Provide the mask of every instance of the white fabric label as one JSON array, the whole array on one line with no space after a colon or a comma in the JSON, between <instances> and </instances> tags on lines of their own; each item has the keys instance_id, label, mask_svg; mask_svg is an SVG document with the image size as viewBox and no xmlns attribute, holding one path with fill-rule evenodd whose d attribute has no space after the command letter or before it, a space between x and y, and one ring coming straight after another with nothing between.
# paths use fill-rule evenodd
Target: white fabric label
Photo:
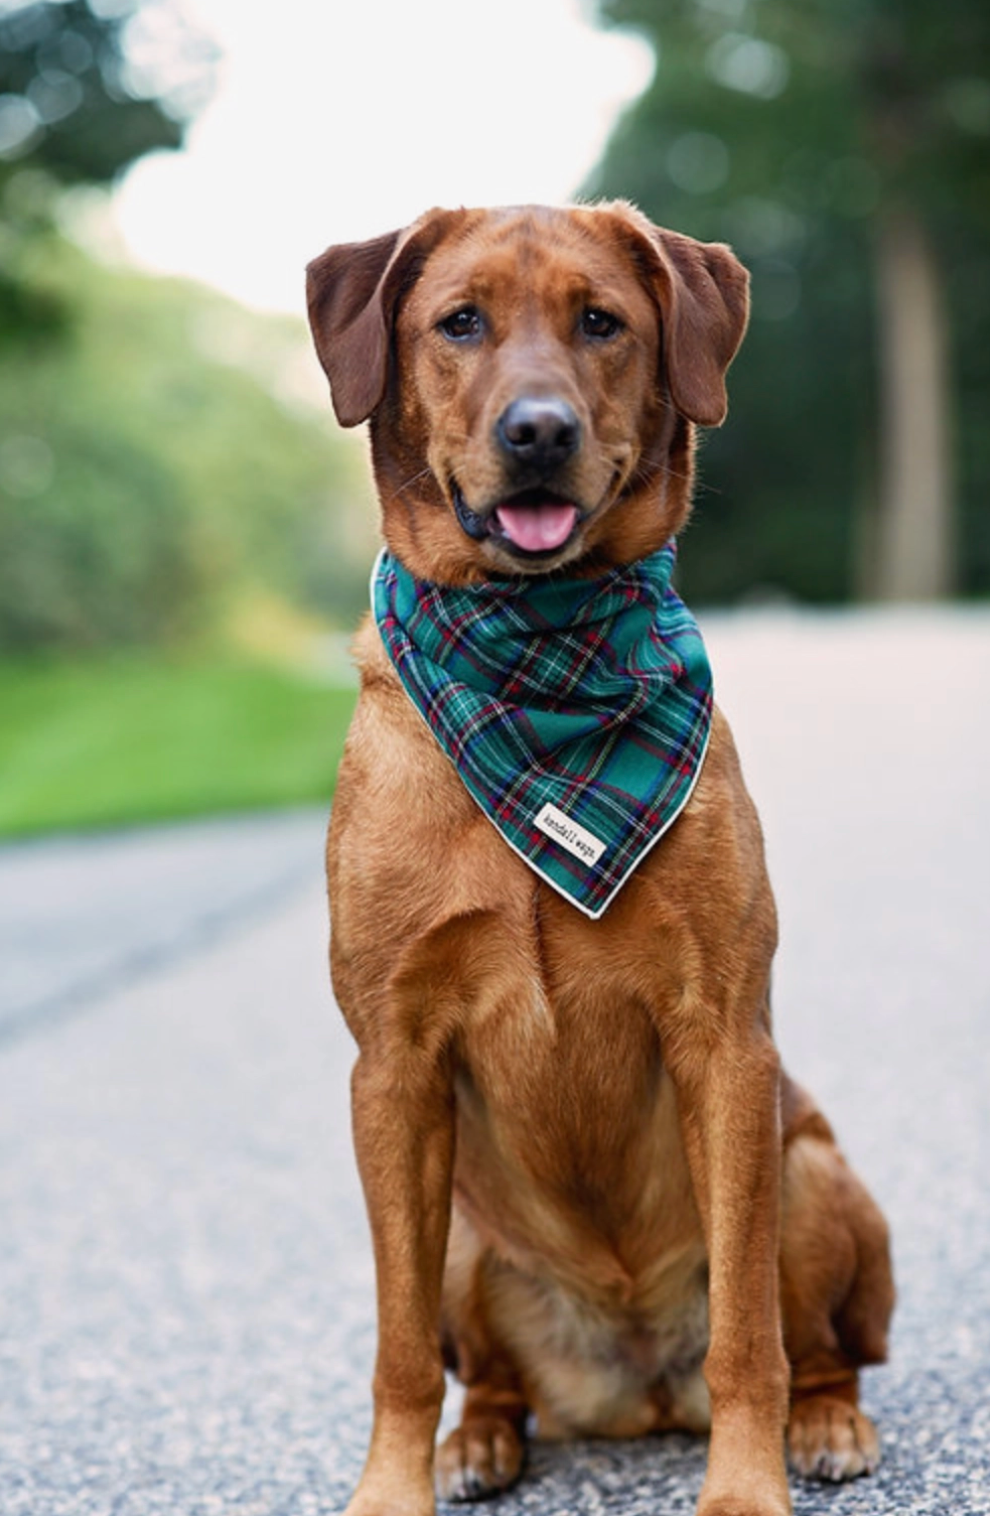
<instances>
[{"instance_id":1,"label":"white fabric label","mask_svg":"<svg viewBox=\"0 0 990 1516\"><path fill-rule=\"evenodd\" d=\"M536 827L570 853L590 866L597 862L608 845L574 821L570 820L564 813L550 803L546 803L535 819Z\"/></svg>"}]
</instances>

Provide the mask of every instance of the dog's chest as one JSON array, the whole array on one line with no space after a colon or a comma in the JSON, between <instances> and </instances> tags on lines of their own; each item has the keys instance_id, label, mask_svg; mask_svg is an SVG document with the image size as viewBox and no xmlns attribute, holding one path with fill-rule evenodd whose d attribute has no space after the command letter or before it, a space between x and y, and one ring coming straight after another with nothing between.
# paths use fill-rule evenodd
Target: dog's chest
<instances>
[{"instance_id":1,"label":"dog's chest","mask_svg":"<svg viewBox=\"0 0 990 1516\"><path fill-rule=\"evenodd\" d=\"M458 1114L457 1186L472 1212L484 1215L517 1254L542 1250L549 1218L568 1258L581 1261L593 1292L649 1290L648 1277L658 1258L696 1229L697 1220L681 1143L673 1085L664 1070L658 1036L648 1011L614 984L598 981L586 965L564 992L534 975L504 984L501 996L468 1009L459 1041L455 1081Z\"/></svg>"},{"instance_id":2,"label":"dog's chest","mask_svg":"<svg viewBox=\"0 0 990 1516\"><path fill-rule=\"evenodd\" d=\"M540 1111L542 1119L575 1126L575 1141L581 1132L596 1131L607 1112L609 1129L617 1139L634 1112L633 1125L641 1124L660 1100L664 1080L660 1041L650 1013L601 974L599 965L577 961L567 988L548 984L536 965L521 965L519 974L504 976L499 983L481 985L476 998L465 1006L458 1043L458 1062L476 1095L492 1113L526 1122Z\"/></svg>"}]
</instances>

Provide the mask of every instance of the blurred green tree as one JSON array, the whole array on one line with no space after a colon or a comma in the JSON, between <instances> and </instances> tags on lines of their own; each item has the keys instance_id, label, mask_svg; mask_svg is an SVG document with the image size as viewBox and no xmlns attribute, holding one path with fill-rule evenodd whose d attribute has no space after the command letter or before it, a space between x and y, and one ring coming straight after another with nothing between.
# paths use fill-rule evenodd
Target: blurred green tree
<instances>
[{"instance_id":1,"label":"blurred green tree","mask_svg":"<svg viewBox=\"0 0 990 1516\"><path fill-rule=\"evenodd\" d=\"M70 340L0 345L0 657L97 653L122 647L198 643L224 645L232 629L271 603L291 616L350 624L365 605L371 509L360 446L330 429L307 333L301 320L258 315L201 286L101 266L65 240L49 239L32 267L32 291L73 310ZM299 370L308 368L314 395L311 403Z\"/></svg>"},{"instance_id":2,"label":"blurred green tree","mask_svg":"<svg viewBox=\"0 0 990 1516\"><path fill-rule=\"evenodd\" d=\"M629 195L658 220L707 239L731 241L753 270L754 320L733 378L733 425L705 443L703 487L695 532L705 540L684 558L683 579L702 598L737 598L749 585L782 590L813 600L841 599L851 592L898 599L990 590L990 533L984 505L990 481L990 447L985 420L990 402L990 365L984 333L990 296L990 8L976 0L743 0L599 0L605 21L638 29L653 43L658 59L653 84L617 128L588 191Z\"/></svg>"},{"instance_id":3,"label":"blurred green tree","mask_svg":"<svg viewBox=\"0 0 990 1516\"><path fill-rule=\"evenodd\" d=\"M28 275L38 236L48 230L59 190L72 184L107 184L137 159L152 150L180 147L188 121L205 102L211 88L216 51L209 40L192 30L168 0L28 0L0 0L0 340L62 326L68 313L38 293Z\"/></svg>"},{"instance_id":4,"label":"blurred green tree","mask_svg":"<svg viewBox=\"0 0 990 1516\"><path fill-rule=\"evenodd\" d=\"M76 184L106 185L146 152L180 147L186 127L209 93L217 51L186 24L175 0L0 0L0 656L77 654L196 640L222 643L259 611L289 627L313 614L348 623L366 601L366 550L350 549L355 502L364 500L356 451L337 442L298 399L295 375L302 354L312 364L302 323L253 315L197 286L105 268L89 258L56 230L60 198Z\"/></svg>"}]
</instances>

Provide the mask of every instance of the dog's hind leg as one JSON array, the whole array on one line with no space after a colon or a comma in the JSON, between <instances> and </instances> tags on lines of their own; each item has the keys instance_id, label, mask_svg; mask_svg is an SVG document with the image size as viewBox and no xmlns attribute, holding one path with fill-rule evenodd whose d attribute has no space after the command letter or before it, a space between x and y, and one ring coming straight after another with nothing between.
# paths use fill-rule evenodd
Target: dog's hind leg
<instances>
[{"instance_id":1,"label":"dog's hind leg","mask_svg":"<svg viewBox=\"0 0 990 1516\"><path fill-rule=\"evenodd\" d=\"M435 1483L438 1496L443 1500L460 1501L481 1498L506 1488L517 1480L523 1465L525 1428L529 1409L517 1368L507 1350L497 1342L491 1327L486 1299L484 1251L479 1239L454 1205L443 1294L442 1333L445 1362L466 1387L460 1425L438 1447L435 1460Z\"/></svg>"},{"instance_id":2,"label":"dog's hind leg","mask_svg":"<svg viewBox=\"0 0 990 1516\"><path fill-rule=\"evenodd\" d=\"M789 1458L796 1471L807 1477L838 1481L874 1471L880 1459L876 1428L858 1407L858 1370L861 1365L885 1361L887 1329L894 1298L886 1223L871 1197L838 1151L829 1125L804 1094L786 1080L781 1261L781 1294L785 1346L791 1365L791 1400L787 1434Z\"/></svg>"}]
</instances>

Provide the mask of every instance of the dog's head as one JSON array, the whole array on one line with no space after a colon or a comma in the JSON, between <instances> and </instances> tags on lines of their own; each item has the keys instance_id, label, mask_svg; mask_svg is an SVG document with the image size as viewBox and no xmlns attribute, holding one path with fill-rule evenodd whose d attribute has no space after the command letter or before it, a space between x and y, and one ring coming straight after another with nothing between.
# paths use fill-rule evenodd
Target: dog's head
<instances>
[{"instance_id":1,"label":"dog's head","mask_svg":"<svg viewBox=\"0 0 990 1516\"><path fill-rule=\"evenodd\" d=\"M331 247L308 267L308 304L313 334L340 423L348 427L369 419L386 542L412 573L441 583L471 583L495 574L539 573L572 564L576 573L633 561L656 549L684 524L690 505L694 424L718 426L726 412L725 374L745 331L748 311L748 276L729 249L658 228L627 204L592 207L431 211L409 228L365 243Z\"/></svg>"}]
</instances>

